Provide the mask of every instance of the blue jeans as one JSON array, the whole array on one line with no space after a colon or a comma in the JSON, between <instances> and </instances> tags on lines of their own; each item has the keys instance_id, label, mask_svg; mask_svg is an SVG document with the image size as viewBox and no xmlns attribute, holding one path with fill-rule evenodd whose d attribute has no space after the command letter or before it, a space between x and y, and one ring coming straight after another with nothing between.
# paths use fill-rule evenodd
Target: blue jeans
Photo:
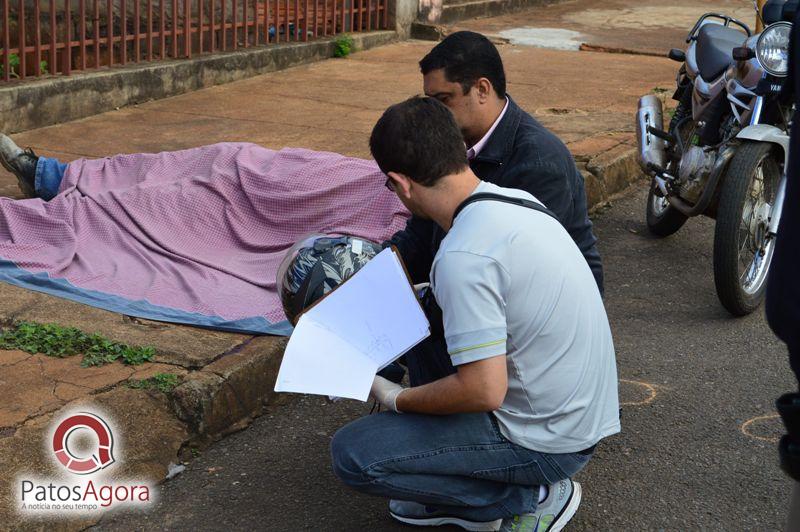
<instances>
[{"instance_id":1,"label":"blue jeans","mask_svg":"<svg viewBox=\"0 0 800 532\"><path fill-rule=\"evenodd\" d=\"M62 163L55 159L40 156L37 163L34 186L37 196L48 201L56 196L67 167L67 163Z\"/></svg>"},{"instance_id":2,"label":"blue jeans","mask_svg":"<svg viewBox=\"0 0 800 532\"><path fill-rule=\"evenodd\" d=\"M591 453L548 454L530 450L512 443L501 434L494 416L490 413L463 414L439 416L385 412L358 419L341 428L333 437L331 448L334 473L347 485L364 493L432 505L462 519L484 522L535 511L538 500L538 486L551 484L574 475L584 467L591 457Z\"/></svg>"}]
</instances>

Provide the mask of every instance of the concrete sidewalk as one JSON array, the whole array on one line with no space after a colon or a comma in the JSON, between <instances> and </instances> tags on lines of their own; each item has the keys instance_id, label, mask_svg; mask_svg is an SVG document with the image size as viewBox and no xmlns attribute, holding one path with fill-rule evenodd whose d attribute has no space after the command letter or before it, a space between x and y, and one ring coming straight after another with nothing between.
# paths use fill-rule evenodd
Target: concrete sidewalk
<instances>
[{"instance_id":1,"label":"concrete sidewalk","mask_svg":"<svg viewBox=\"0 0 800 532\"><path fill-rule=\"evenodd\" d=\"M13 528L23 524L11 511L14 502L11 482L21 469L46 474L52 469L41 448L48 422L56 412L79 401L92 400L114 416L127 441L136 441L125 458L127 472L157 481L163 479L169 463L191 457L191 450L243 426L277 400L271 392L285 339L268 337L253 338L131 318L0 284L0 325L24 320L59 323L134 345L153 345L157 351L156 363L134 368L116 363L98 368L81 368L76 360L0 351L0 378L7 401L0 405L0 468L7 473L0 489L0 523ZM290 145L368 158L367 137L384 108L422 90L417 62L433 44L410 40L361 53L344 60L329 60L99 115L88 119L13 135L18 144L34 147L35 152L67 160L121 153L172 150L224 141L251 141L275 149ZM638 96L673 84L675 66L669 60L643 56L545 50L501 44L511 95L567 143L584 173L590 203L597 207L640 176L634 161L633 115ZM166 371L180 375L183 381L170 395L128 388L125 381ZM13 176L0 174L0 195L19 196Z\"/></svg>"}]
</instances>

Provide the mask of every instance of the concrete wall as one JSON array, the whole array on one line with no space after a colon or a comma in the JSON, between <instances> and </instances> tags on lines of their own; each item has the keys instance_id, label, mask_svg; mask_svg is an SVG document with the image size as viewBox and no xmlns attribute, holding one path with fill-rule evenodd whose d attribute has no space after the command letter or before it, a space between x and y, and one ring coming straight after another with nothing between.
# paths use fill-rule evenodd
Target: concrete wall
<instances>
[{"instance_id":1,"label":"concrete wall","mask_svg":"<svg viewBox=\"0 0 800 532\"><path fill-rule=\"evenodd\" d=\"M400 38L405 39L409 38L412 24L416 21L418 16L419 0L395 0L389 3L389 16Z\"/></svg>"},{"instance_id":2,"label":"concrete wall","mask_svg":"<svg viewBox=\"0 0 800 532\"><path fill-rule=\"evenodd\" d=\"M495 16L521 9L548 4L557 0L418 0L418 13L417 24L432 26L452 24L462 20L480 17Z\"/></svg>"}]
</instances>

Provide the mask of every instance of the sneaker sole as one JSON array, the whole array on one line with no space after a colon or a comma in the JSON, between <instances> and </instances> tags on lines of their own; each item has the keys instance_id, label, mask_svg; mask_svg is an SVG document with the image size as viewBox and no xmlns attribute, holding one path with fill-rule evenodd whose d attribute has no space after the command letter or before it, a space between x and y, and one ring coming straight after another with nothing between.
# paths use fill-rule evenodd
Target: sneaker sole
<instances>
[{"instance_id":1,"label":"sneaker sole","mask_svg":"<svg viewBox=\"0 0 800 532\"><path fill-rule=\"evenodd\" d=\"M405 517L395 514L390 511L390 515L396 520L406 524L418 526L431 526L454 525L458 526L470 532L497 532L500 528L502 521L501 519L489 522L476 522L460 519L456 517L415 518Z\"/></svg>"},{"instance_id":2,"label":"sneaker sole","mask_svg":"<svg viewBox=\"0 0 800 532\"><path fill-rule=\"evenodd\" d=\"M576 513L581 501L582 495L582 489L580 484L576 482L573 482L573 492L568 503L565 506L553 522L547 532L560 532Z\"/></svg>"}]
</instances>

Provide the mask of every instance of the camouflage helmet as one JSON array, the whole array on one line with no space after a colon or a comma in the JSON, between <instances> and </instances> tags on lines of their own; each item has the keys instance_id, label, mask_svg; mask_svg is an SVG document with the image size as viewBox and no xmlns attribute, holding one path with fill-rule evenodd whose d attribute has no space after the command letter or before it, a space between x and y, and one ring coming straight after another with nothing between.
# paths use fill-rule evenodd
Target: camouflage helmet
<instances>
[{"instance_id":1,"label":"camouflage helmet","mask_svg":"<svg viewBox=\"0 0 800 532\"><path fill-rule=\"evenodd\" d=\"M286 317L292 324L296 324L298 317L303 311L358 271L370 260L382 250L379 244L353 236L334 236L319 234L314 234L303 238L288 250L277 272L277 288Z\"/></svg>"}]
</instances>

